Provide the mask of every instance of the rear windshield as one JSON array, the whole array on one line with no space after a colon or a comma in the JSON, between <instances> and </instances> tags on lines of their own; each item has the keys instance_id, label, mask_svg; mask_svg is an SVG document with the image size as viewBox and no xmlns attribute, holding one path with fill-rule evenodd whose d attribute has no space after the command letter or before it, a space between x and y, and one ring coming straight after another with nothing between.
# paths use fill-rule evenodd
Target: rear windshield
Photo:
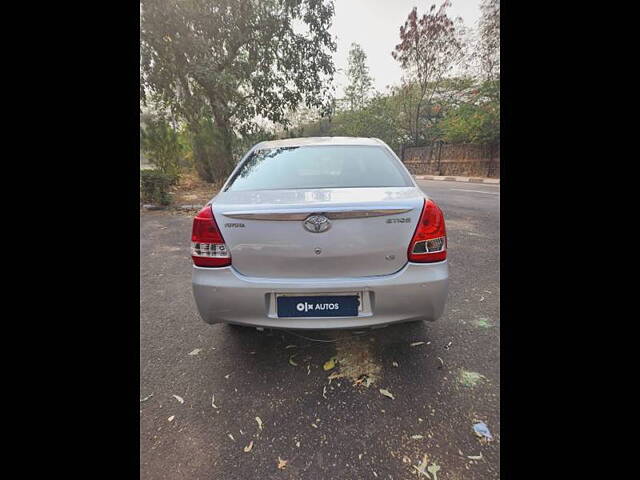
<instances>
[{"instance_id":1,"label":"rear windshield","mask_svg":"<svg viewBox=\"0 0 640 480\"><path fill-rule=\"evenodd\" d=\"M320 188L377 187L399 187L412 186L410 180L397 161L384 148L376 146L300 146L257 150L247 159L235 175L226 190L230 191L286 189Z\"/></svg>"}]
</instances>

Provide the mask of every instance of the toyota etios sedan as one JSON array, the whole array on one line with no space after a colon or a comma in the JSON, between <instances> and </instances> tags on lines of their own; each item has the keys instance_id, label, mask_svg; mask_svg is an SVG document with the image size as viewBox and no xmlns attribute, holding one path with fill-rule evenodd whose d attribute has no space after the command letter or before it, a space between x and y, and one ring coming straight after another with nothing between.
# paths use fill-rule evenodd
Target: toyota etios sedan
<instances>
[{"instance_id":1,"label":"toyota etios sedan","mask_svg":"<svg viewBox=\"0 0 640 480\"><path fill-rule=\"evenodd\" d=\"M288 329L340 329L385 326L392 323L422 320L435 321L443 314L448 289L447 240L443 213L433 200L423 193L400 160L384 142L370 138L327 137L278 140L259 143L243 157L218 194L195 217L192 230L193 292L199 313L205 322Z\"/></svg>"}]
</instances>

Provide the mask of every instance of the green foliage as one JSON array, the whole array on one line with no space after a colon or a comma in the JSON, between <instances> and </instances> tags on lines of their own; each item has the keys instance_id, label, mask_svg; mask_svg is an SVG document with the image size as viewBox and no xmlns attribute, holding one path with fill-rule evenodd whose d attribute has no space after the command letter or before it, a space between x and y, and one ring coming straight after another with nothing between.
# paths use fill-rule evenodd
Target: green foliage
<instances>
[{"instance_id":1,"label":"green foliage","mask_svg":"<svg viewBox=\"0 0 640 480\"><path fill-rule=\"evenodd\" d=\"M195 163L193 154L192 143L192 135L188 128L183 125L178 131L178 142L180 146L182 154L180 161L180 165L181 169L188 170L195 170Z\"/></svg>"},{"instance_id":2,"label":"green foliage","mask_svg":"<svg viewBox=\"0 0 640 480\"><path fill-rule=\"evenodd\" d=\"M177 178L180 170L180 161L182 150L176 131L163 116L146 115L140 128L140 137L142 150L148 157L150 162L162 172Z\"/></svg>"},{"instance_id":3,"label":"green foliage","mask_svg":"<svg viewBox=\"0 0 640 480\"><path fill-rule=\"evenodd\" d=\"M254 145L262 141L276 138L273 134L259 127L254 128L241 135L236 135L231 132L223 132L211 119L202 119L195 131L188 137L190 148L189 157L192 161L194 167L200 178L210 183L226 178L231 172L241 157Z\"/></svg>"},{"instance_id":4,"label":"green foliage","mask_svg":"<svg viewBox=\"0 0 640 480\"><path fill-rule=\"evenodd\" d=\"M417 145L431 144L436 141L444 141L450 143L494 143L500 140L499 81L478 82L471 77L448 78L441 83L430 102L424 103L417 121ZM399 155L402 145L414 144L416 140L414 129L415 121L410 107L416 96L420 95L420 87L414 84L406 84L401 87L390 89L384 94L377 94L362 108L354 110L339 110L332 117L313 120L298 125L287 132L291 136L357 136L379 138L389 145Z\"/></svg>"},{"instance_id":5,"label":"green foliage","mask_svg":"<svg viewBox=\"0 0 640 480\"><path fill-rule=\"evenodd\" d=\"M368 98L370 92L373 88L373 80L369 73L369 70L366 64L366 54L359 44L353 42L349 52L347 74L349 83L345 89L345 98L351 110L353 110L364 107Z\"/></svg>"},{"instance_id":6,"label":"green foliage","mask_svg":"<svg viewBox=\"0 0 640 480\"><path fill-rule=\"evenodd\" d=\"M471 91L467 101L454 110L449 111L440 124L444 140L451 143L498 143L500 139L500 113L499 90L499 81L487 81Z\"/></svg>"},{"instance_id":7,"label":"green foliage","mask_svg":"<svg viewBox=\"0 0 640 480\"><path fill-rule=\"evenodd\" d=\"M464 105L443 120L442 125L444 140L451 143L492 143L499 139L499 132L497 132L495 127L499 122L499 112L490 104L486 104L481 106L469 105Z\"/></svg>"},{"instance_id":8,"label":"green foliage","mask_svg":"<svg viewBox=\"0 0 640 480\"><path fill-rule=\"evenodd\" d=\"M168 193L170 186L175 179L172 175L164 173L158 170L141 170L140 173L141 200L146 203L165 205L170 204L170 197Z\"/></svg>"},{"instance_id":9,"label":"green foliage","mask_svg":"<svg viewBox=\"0 0 640 480\"><path fill-rule=\"evenodd\" d=\"M330 124L331 120L329 116L322 116L322 112L302 106L289 114L290 121L290 126L286 127L279 137L292 138L298 137L321 136L330 136ZM331 107L332 112L336 110L334 101Z\"/></svg>"},{"instance_id":10,"label":"green foliage","mask_svg":"<svg viewBox=\"0 0 640 480\"><path fill-rule=\"evenodd\" d=\"M247 132L243 135L237 137L234 143L233 148L234 155L233 156L236 164L240 160L243 155L247 153L248 150L256 144L263 141L272 140L276 138L274 133L268 131L261 127L257 127L249 132Z\"/></svg>"},{"instance_id":11,"label":"green foliage","mask_svg":"<svg viewBox=\"0 0 640 480\"><path fill-rule=\"evenodd\" d=\"M230 132L218 127L211 119L207 118L200 121L196 128L192 128L192 133L191 140L193 160L196 171L201 178L210 183L214 182L229 175L234 166L233 158L231 154L233 139Z\"/></svg>"},{"instance_id":12,"label":"green foliage","mask_svg":"<svg viewBox=\"0 0 640 480\"><path fill-rule=\"evenodd\" d=\"M500 115L499 0L482 0L477 42L472 43L475 52L468 56L458 21L447 16L448 0L439 9L434 5L422 16L414 8L400 30L400 42L392 53L404 70L403 83L382 93L374 93L364 51L357 43L351 46L344 99L332 99L330 92L334 68L331 54L337 48L328 31L335 11L331 0L141 0L141 93L143 104L154 104L176 123L171 123L163 116L145 116L141 140L146 156L175 182L179 168L194 168L205 181L214 182L228 175L239 158L255 143L274 138L274 134L258 126L257 118L284 127L278 136L359 136L380 138L398 153L403 145L422 145L440 141L455 143L494 143L500 140ZM478 64L477 77L463 77L454 70L464 56L465 64Z\"/></svg>"},{"instance_id":13,"label":"green foliage","mask_svg":"<svg viewBox=\"0 0 640 480\"><path fill-rule=\"evenodd\" d=\"M287 124L286 112L301 104L321 108L327 108L334 67L331 54L337 48L329 31L334 12L333 1L322 0L141 0L141 78L143 103L152 99L171 109L173 114L185 121L194 139L193 162L207 181L224 174L233 162L233 148L238 134L243 136L254 131L256 117L261 116L275 123Z\"/></svg>"},{"instance_id":14,"label":"green foliage","mask_svg":"<svg viewBox=\"0 0 640 480\"><path fill-rule=\"evenodd\" d=\"M357 136L379 138L388 144L394 151L399 152L401 145L408 140L398 122L401 112L398 96L378 94L370 100L366 106L358 110L339 112L331 119L329 135L336 136Z\"/></svg>"}]
</instances>

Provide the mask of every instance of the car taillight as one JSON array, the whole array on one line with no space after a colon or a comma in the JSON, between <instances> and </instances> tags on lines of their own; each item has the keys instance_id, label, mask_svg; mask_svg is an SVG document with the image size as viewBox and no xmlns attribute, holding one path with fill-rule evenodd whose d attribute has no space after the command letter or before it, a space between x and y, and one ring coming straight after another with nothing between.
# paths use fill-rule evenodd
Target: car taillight
<instances>
[{"instance_id":1,"label":"car taillight","mask_svg":"<svg viewBox=\"0 0 640 480\"><path fill-rule=\"evenodd\" d=\"M425 200L421 216L417 227L408 249L408 261L413 262L426 263L442 261L446 259L446 254L447 242L444 215L438 206L431 200Z\"/></svg>"},{"instance_id":2,"label":"car taillight","mask_svg":"<svg viewBox=\"0 0 640 480\"><path fill-rule=\"evenodd\" d=\"M219 267L231 265L231 258L224 240L213 215L212 208L210 205L206 205L196 216L193 221L191 251L193 261L196 266L205 267Z\"/></svg>"}]
</instances>

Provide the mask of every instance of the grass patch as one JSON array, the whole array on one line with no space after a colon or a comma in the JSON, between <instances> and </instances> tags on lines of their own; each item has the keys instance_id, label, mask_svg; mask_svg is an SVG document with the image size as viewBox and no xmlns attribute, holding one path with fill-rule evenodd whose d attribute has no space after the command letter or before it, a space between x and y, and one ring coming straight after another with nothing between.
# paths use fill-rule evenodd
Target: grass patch
<instances>
[{"instance_id":1,"label":"grass patch","mask_svg":"<svg viewBox=\"0 0 640 480\"><path fill-rule=\"evenodd\" d=\"M480 317L476 319L474 319L471 323L475 326L481 328L489 328L494 327L494 323L493 325L488 318L484 317Z\"/></svg>"},{"instance_id":2,"label":"grass patch","mask_svg":"<svg viewBox=\"0 0 640 480\"><path fill-rule=\"evenodd\" d=\"M486 377L478 373L479 372L468 371L461 369L458 376L458 380L463 386L468 387L474 387L481 381L486 380Z\"/></svg>"}]
</instances>

